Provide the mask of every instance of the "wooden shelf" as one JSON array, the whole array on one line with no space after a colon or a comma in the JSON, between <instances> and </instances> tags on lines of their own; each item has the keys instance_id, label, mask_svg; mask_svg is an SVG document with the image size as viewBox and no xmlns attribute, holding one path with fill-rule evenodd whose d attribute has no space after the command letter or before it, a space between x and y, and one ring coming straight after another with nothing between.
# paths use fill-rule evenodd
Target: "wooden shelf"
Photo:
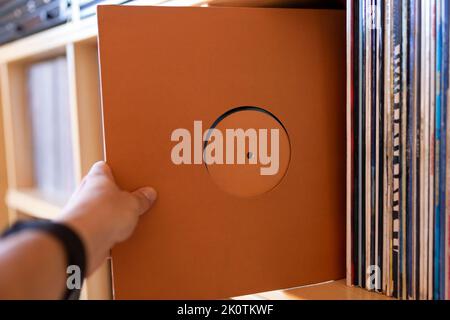
<instances>
[{"instance_id":1,"label":"wooden shelf","mask_svg":"<svg viewBox=\"0 0 450 320\"><path fill-rule=\"evenodd\" d=\"M389 300L393 299L378 293L370 292L364 289L355 287L350 287L345 284L345 280L332 281L319 284L306 286L284 290L270 291L256 294L237 297L232 299L243 300L249 299L254 300Z\"/></svg>"},{"instance_id":2,"label":"wooden shelf","mask_svg":"<svg viewBox=\"0 0 450 320\"><path fill-rule=\"evenodd\" d=\"M64 205L64 201L52 199L41 194L38 190L34 189L30 189L18 190L10 189L7 193L6 198L6 202L9 208L20 211L28 215L36 218L47 219L52 219L56 217L61 211L61 210Z\"/></svg>"},{"instance_id":3,"label":"wooden shelf","mask_svg":"<svg viewBox=\"0 0 450 320\"><path fill-rule=\"evenodd\" d=\"M70 22L60 26L44 31L2 46L0 49L0 63L6 63L26 59L30 57L34 59L43 53L47 54L52 51L63 47L69 43L82 41L88 39L96 39L97 31L96 17L92 17L76 22Z\"/></svg>"}]
</instances>

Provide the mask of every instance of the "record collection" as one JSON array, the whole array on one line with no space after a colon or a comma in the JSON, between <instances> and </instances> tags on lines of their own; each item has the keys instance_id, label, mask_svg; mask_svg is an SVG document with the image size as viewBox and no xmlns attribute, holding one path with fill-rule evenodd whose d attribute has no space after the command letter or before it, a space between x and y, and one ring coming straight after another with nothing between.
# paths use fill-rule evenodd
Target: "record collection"
<instances>
[{"instance_id":1,"label":"record collection","mask_svg":"<svg viewBox=\"0 0 450 320\"><path fill-rule=\"evenodd\" d=\"M70 18L70 0L0 0L0 44L6 43L64 23Z\"/></svg>"},{"instance_id":2,"label":"record collection","mask_svg":"<svg viewBox=\"0 0 450 320\"><path fill-rule=\"evenodd\" d=\"M348 281L353 285L362 287L401 299L450 299L450 164L450 131L449 88L449 20L450 0L360 0L347 2L349 35L348 48L348 89L349 179L348 234L349 238Z\"/></svg>"},{"instance_id":3,"label":"record collection","mask_svg":"<svg viewBox=\"0 0 450 320\"><path fill-rule=\"evenodd\" d=\"M36 62L27 67L27 87L28 117L31 131L33 164L33 177L35 186L44 197L52 200L56 203L65 203L76 188L73 146L71 131L71 125L70 108L68 63L65 57L57 57L50 59Z\"/></svg>"}]
</instances>

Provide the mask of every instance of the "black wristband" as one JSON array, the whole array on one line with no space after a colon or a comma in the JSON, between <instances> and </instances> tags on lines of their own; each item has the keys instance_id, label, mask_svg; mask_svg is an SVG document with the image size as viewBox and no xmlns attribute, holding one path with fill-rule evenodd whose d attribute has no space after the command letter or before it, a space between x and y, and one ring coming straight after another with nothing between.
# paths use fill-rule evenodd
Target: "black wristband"
<instances>
[{"instance_id":1,"label":"black wristband","mask_svg":"<svg viewBox=\"0 0 450 320\"><path fill-rule=\"evenodd\" d=\"M37 230L45 232L58 240L62 245L66 253L67 261L66 273L69 266L78 266L80 273L80 287L84 279L86 266L86 254L85 247L80 237L68 226L49 221L41 220L34 220L32 221L21 221L16 223L4 232L1 237L5 237L23 230ZM69 289L66 282L66 290L63 299L70 300L75 300L79 299L81 291L81 287L79 288Z\"/></svg>"}]
</instances>

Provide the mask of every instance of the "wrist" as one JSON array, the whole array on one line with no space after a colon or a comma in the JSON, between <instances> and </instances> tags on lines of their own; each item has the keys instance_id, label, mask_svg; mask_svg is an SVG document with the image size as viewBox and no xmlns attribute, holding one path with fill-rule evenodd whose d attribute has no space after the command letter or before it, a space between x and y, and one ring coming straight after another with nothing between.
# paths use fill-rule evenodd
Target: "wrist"
<instances>
[{"instance_id":1,"label":"wrist","mask_svg":"<svg viewBox=\"0 0 450 320\"><path fill-rule=\"evenodd\" d=\"M46 245L42 245L49 251L55 252L59 250L49 250L56 244L59 243L59 249L65 253L66 261L64 272L68 272L69 268L77 267L78 282L80 286L70 287L68 285L64 299L78 299L81 289L81 285L86 273L86 262L87 258L86 251L86 245L78 232L73 227L57 222L42 220L33 220L31 221L19 221L6 230L2 237L7 238L16 234L24 234L32 237L38 234L41 235L37 238ZM55 241L49 241L51 237Z\"/></svg>"},{"instance_id":2,"label":"wrist","mask_svg":"<svg viewBox=\"0 0 450 320\"><path fill-rule=\"evenodd\" d=\"M84 209L79 209L79 213L75 207L69 211L63 213L61 217L57 222L66 225L74 230L80 237L85 244L86 252L88 262L86 270L87 275L90 275L103 261L109 255L109 249L113 244L110 233L105 231L106 230L105 226L106 222L102 221L97 221L100 219L92 219L92 216L96 213L89 213Z\"/></svg>"}]
</instances>

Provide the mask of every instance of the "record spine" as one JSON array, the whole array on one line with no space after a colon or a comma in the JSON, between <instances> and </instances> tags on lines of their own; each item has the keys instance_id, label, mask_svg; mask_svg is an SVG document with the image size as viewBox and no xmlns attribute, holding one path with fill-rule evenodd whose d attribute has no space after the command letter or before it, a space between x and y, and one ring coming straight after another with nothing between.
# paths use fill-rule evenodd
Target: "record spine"
<instances>
[{"instance_id":1,"label":"record spine","mask_svg":"<svg viewBox=\"0 0 450 320\"><path fill-rule=\"evenodd\" d=\"M445 248L446 244L445 240L446 212L446 195L445 191L446 173L446 153L447 121L447 92L449 84L448 77L449 57L447 53L449 49L449 44L448 40L449 28L448 20L449 16L449 0L442 0L442 19L441 23L442 27L442 52L441 56L442 60L442 67L441 72L442 82L441 96L442 94L441 109L441 137L440 166L440 185L439 183L440 203L441 228L440 235L440 250L439 254L440 258L440 267L439 284L440 290L439 295L439 299L445 299Z\"/></svg>"},{"instance_id":2,"label":"record spine","mask_svg":"<svg viewBox=\"0 0 450 320\"><path fill-rule=\"evenodd\" d=\"M400 228L400 180L401 176L400 167L400 137L401 118L400 114L401 98L401 35L401 10L400 1L395 1L393 9L394 14L393 25L394 23L393 46L393 82L394 86L393 93L393 130L392 134L393 146L393 184L392 215L392 293L394 297L399 297L399 280L400 276L399 271L399 254L400 244L399 240Z\"/></svg>"},{"instance_id":3,"label":"record spine","mask_svg":"<svg viewBox=\"0 0 450 320\"><path fill-rule=\"evenodd\" d=\"M347 246L346 251L346 282L349 286L353 284L353 252L352 247L355 241L354 241L352 233L352 228L354 212L353 204L354 192L353 188L354 174L353 162L354 148L353 142L355 138L353 134L354 127L353 126L354 120L353 115L354 113L353 88L353 72L352 68L353 52L353 30L352 26L353 20L353 8L351 0L347 0L346 5L347 5L346 28L347 41L346 54L347 59L346 63L347 71L347 95L346 99L347 103L346 135L347 139L347 174L346 178L347 192L346 204L347 208L346 237L346 242Z\"/></svg>"},{"instance_id":4,"label":"record spine","mask_svg":"<svg viewBox=\"0 0 450 320\"><path fill-rule=\"evenodd\" d=\"M359 34L359 69L358 80L359 86L358 90L359 130L358 137L359 141L358 148L358 174L359 178L358 183L358 258L358 282L360 287L365 287L365 262L366 248L365 225L366 195L366 173L365 168L366 164L365 143L364 144L366 133L366 106L365 102L366 92L366 74L366 60L365 56L366 48L366 10L366 0L361 0L361 4L359 8L359 15L360 19L358 36Z\"/></svg>"},{"instance_id":5,"label":"record spine","mask_svg":"<svg viewBox=\"0 0 450 320\"><path fill-rule=\"evenodd\" d=\"M391 42L392 14L391 10L392 0L386 0L385 9L384 39L385 43L384 50L384 82L385 86L384 93L384 154L385 164L383 168L383 173L384 177L383 184L384 191L383 212L383 292L387 295L389 291L390 263L390 253L389 249L390 237L390 222L392 215L391 210L391 188L392 174L391 138L391 92L392 84L391 53Z\"/></svg>"},{"instance_id":6,"label":"record spine","mask_svg":"<svg viewBox=\"0 0 450 320\"><path fill-rule=\"evenodd\" d=\"M435 96L436 88L435 74L436 68L435 58L436 46L436 27L435 23L436 19L436 0L430 0L431 14L430 28L431 30L431 42L430 65L430 124L429 122L430 130L430 165L429 198L429 224L428 247L428 255L427 296L428 299L433 299L433 270L434 262L433 264L434 242L434 221L435 197L434 193L435 179L435 126L436 94Z\"/></svg>"}]
</instances>

